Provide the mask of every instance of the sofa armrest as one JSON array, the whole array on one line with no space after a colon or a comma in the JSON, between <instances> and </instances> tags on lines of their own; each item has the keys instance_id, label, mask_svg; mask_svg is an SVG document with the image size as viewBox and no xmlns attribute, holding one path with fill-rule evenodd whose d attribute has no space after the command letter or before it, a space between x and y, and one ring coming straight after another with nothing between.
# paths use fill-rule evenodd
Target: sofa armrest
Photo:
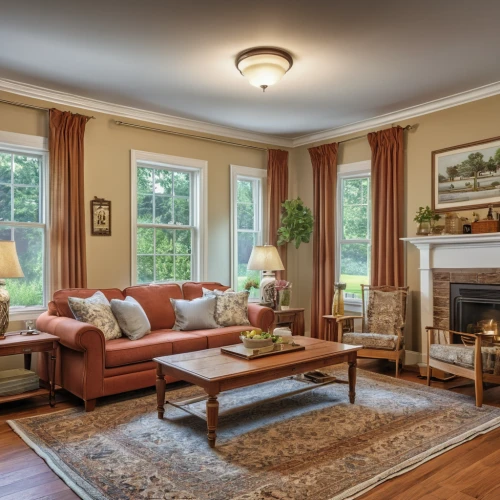
<instances>
[{"instance_id":1,"label":"sofa armrest","mask_svg":"<svg viewBox=\"0 0 500 500\"><path fill-rule=\"evenodd\" d=\"M248 303L248 317L250 322L252 326L259 328L263 331L267 332L270 328L274 321L274 317L275 315L273 309L268 307L259 305L260 304Z\"/></svg>"}]
</instances>

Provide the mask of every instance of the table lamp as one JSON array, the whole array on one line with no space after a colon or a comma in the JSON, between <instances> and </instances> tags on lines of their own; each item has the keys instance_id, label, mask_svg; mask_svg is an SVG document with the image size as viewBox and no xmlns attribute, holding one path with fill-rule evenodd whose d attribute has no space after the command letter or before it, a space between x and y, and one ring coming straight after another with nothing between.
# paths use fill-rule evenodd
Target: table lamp
<instances>
[{"instance_id":1,"label":"table lamp","mask_svg":"<svg viewBox=\"0 0 500 500\"><path fill-rule=\"evenodd\" d=\"M254 270L263 271L263 276L260 285L260 300L262 304L274 303L274 289L275 275L273 271L284 270L284 267L276 247L269 245L265 245L261 246L254 246L247 266L248 270Z\"/></svg>"},{"instance_id":2,"label":"table lamp","mask_svg":"<svg viewBox=\"0 0 500 500\"><path fill-rule=\"evenodd\" d=\"M14 241L0 241L0 339L4 341L9 322L9 315L10 297L5 285L5 279L10 278L23 278L24 275L20 265Z\"/></svg>"}]
</instances>

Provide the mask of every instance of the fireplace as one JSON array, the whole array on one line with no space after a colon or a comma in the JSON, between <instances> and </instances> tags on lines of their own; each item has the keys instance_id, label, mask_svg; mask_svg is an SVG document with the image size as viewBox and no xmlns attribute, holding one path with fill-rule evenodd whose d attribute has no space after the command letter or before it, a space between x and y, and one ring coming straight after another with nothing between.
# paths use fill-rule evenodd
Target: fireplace
<instances>
[{"instance_id":1,"label":"fireplace","mask_svg":"<svg viewBox=\"0 0 500 500\"><path fill-rule=\"evenodd\" d=\"M481 325L493 325L500 324L500 284L457 283L450 283L450 328L456 331L468 333L480 332L482 330ZM492 330L492 326L485 329Z\"/></svg>"}]
</instances>

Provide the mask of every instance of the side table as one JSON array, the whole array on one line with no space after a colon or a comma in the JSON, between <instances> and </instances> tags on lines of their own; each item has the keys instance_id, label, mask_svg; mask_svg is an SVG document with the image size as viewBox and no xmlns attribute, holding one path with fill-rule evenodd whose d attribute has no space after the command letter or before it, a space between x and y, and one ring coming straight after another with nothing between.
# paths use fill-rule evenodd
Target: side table
<instances>
[{"instance_id":1,"label":"side table","mask_svg":"<svg viewBox=\"0 0 500 500\"><path fill-rule=\"evenodd\" d=\"M323 315L324 325L324 333L325 337L323 340L339 342L339 326L338 321L343 318L348 319L347 326L346 330L344 328L344 333L348 331L354 331L354 316L343 316Z\"/></svg>"},{"instance_id":2,"label":"side table","mask_svg":"<svg viewBox=\"0 0 500 500\"><path fill-rule=\"evenodd\" d=\"M48 394L49 396L49 403L52 408L55 404L55 370L56 354L59 341L59 337L46 333L40 333L37 335L21 335L20 332L8 332L6 339L0 341L0 356L4 356L24 354L24 365L25 369L30 369L32 352L45 352L47 357L49 372L49 385L48 389L42 387L37 390L24 392L19 394L6 396L0 396L0 404L2 403L25 399L31 397Z\"/></svg>"},{"instance_id":3,"label":"side table","mask_svg":"<svg viewBox=\"0 0 500 500\"><path fill-rule=\"evenodd\" d=\"M291 308L286 310L274 310L275 318L270 330L273 330L277 327L281 327L288 326L292 332L292 335L298 335L303 336L305 331L304 318L304 308Z\"/></svg>"}]
</instances>

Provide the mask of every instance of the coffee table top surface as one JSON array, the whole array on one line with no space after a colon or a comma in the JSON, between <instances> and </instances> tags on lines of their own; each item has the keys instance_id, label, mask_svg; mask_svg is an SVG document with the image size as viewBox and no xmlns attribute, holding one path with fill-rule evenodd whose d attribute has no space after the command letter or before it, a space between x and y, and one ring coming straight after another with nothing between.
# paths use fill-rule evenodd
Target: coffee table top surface
<instances>
[{"instance_id":1,"label":"coffee table top surface","mask_svg":"<svg viewBox=\"0 0 500 500\"><path fill-rule=\"evenodd\" d=\"M220 348L216 348L154 358L154 361L166 367L171 367L177 372L183 372L209 381L213 381L231 377L267 371L278 368L336 356L341 356L347 353L360 350L363 346L355 346L300 336L294 336L295 342L305 346L305 350L247 360L221 352Z\"/></svg>"}]
</instances>

